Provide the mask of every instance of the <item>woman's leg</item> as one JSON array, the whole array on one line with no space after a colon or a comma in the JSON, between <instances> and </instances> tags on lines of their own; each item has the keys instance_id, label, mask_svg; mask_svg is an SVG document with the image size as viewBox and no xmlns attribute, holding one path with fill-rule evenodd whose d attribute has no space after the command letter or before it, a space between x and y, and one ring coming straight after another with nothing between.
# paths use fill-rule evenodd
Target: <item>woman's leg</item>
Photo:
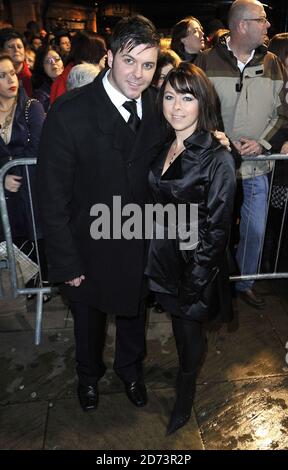
<instances>
[{"instance_id":1,"label":"woman's leg","mask_svg":"<svg viewBox=\"0 0 288 470\"><path fill-rule=\"evenodd\" d=\"M195 393L197 375L206 347L206 340L203 329L202 323L192 320L188 320L172 316L172 324L179 357L179 369L176 387L176 400L167 430L167 435L172 433L187 423L191 415L192 406Z\"/></svg>"}]
</instances>

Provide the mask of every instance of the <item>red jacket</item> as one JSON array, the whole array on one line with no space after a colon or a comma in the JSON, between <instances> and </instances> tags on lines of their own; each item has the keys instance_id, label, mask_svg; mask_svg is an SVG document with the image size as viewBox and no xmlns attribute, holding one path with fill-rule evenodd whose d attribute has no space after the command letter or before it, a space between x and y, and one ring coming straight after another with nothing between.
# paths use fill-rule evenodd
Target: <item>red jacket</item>
<instances>
[{"instance_id":1,"label":"red jacket","mask_svg":"<svg viewBox=\"0 0 288 470\"><path fill-rule=\"evenodd\" d=\"M67 91L66 86L67 78L69 73L73 66L73 62L70 62L65 68L61 75L54 81L51 87L50 98L50 104L52 104L56 99L58 97L65 93Z\"/></svg>"},{"instance_id":2,"label":"red jacket","mask_svg":"<svg viewBox=\"0 0 288 470\"><path fill-rule=\"evenodd\" d=\"M23 67L19 73L17 75L19 82L21 82L29 98L33 96L33 91L32 87L31 78L32 74L26 62L23 62Z\"/></svg>"}]
</instances>

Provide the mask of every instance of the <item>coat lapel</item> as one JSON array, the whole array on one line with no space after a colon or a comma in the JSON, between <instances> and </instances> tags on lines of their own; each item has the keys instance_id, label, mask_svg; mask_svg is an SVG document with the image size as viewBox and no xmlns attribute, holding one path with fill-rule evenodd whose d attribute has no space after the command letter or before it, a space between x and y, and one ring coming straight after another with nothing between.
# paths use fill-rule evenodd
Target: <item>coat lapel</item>
<instances>
[{"instance_id":1,"label":"coat lapel","mask_svg":"<svg viewBox=\"0 0 288 470\"><path fill-rule=\"evenodd\" d=\"M155 109L156 107L155 101L156 97L154 95L150 90L146 90L142 96L142 119L140 127L137 133L136 139L130 155L130 160L134 160L140 158L143 154L148 152L152 148L159 144L161 140L161 126Z\"/></svg>"},{"instance_id":2,"label":"coat lapel","mask_svg":"<svg viewBox=\"0 0 288 470\"><path fill-rule=\"evenodd\" d=\"M152 147L158 143L160 139L160 125L155 110L155 97L151 90L145 91L142 96L142 118L141 125L135 137L132 132L120 114L111 101L104 88L102 81L104 73L103 72L96 77L95 81L91 84L92 88L91 111L92 119L97 119L97 124L103 133L111 136L111 145L116 149L120 150L124 160L134 160L139 158Z\"/></svg>"}]
</instances>

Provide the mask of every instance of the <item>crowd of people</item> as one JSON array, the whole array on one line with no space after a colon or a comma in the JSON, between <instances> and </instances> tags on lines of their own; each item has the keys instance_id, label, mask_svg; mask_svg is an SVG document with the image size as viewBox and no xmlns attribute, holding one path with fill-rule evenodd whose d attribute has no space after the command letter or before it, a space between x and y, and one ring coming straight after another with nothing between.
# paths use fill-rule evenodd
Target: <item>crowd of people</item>
<instances>
[{"instance_id":1,"label":"crowd of people","mask_svg":"<svg viewBox=\"0 0 288 470\"><path fill-rule=\"evenodd\" d=\"M277 34L268 42L269 20L263 5L258 0L235 0L230 8L227 28L218 28L207 47L203 27L197 18L189 16L176 23L171 31L171 39L162 48L159 34L150 20L140 15L124 18L117 23L107 44L100 34L84 31L72 36L65 31L55 37L26 33L29 49L22 35L12 28L0 29L0 166L13 158L37 157L37 172L30 170L44 280L57 284L68 301L74 320L79 403L84 411L95 410L98 404L98 382L107 370L103 358L107 316L115 315L116 335L114 370L123 382L128 399L137 407L145 406L148 399L143 372L147 300L151 292L157 305L170 314L179 361L175 402L167 428L167 435L175 432L189 420L196 388L196 379L206 351L204 323L216 317L228 322L233 316L228 260L234 253L240 274L255 274L260 260L261 244L264 239L271 168L268 161L245 161L245 156L288 151L288 117L287 86L288 33ZM103 235L108 213L118 220L119 210L115 215L115 196L120 197L125 209L126 222L135 204L142 215L148 205L155 204L178 214L172 225L165 215L160 221L154 213L152 237L144 237L145 228L135 236L132 226L138 223L139 219L130 224L130 237ZM5 187L13 240L16 244L32 236L28 208L26 175L14 167L5 178ZM273 217L266 243L274 246L287 195L286 162L276 163L275 172ZM264 308L265 302L257 293L253 281L242 280L236 284L236 294L255 308ZM197 240L187 246L187 230L193 228L197 222ZM99 203L107 217L99 222ZM197 219L189 212L192 204L197 206ZM271 271L273 260L266 260ZM184 205L185 221L180 213Z\"/></svg>"}]
</instances>

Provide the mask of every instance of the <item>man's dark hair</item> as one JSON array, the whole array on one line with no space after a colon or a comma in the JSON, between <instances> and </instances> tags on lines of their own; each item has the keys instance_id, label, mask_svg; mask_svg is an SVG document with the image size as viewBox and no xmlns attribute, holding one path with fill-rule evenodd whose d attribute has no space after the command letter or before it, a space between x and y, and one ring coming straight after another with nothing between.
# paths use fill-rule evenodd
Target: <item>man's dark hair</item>
<instances>
[{"instance_id":1,"label":"man's dark hair","mask_svg":"<svg viewBox=\"0 0 288 470\"><path fill-rule=\"evenodd\" d=\"M169 82L172 88L178 93L184 94L189 93L193 95L199 102L199 112L196 130L199 131L203 130L208 131L212 131L219 128L218 115L218 102L217 95L212 83L201 69L192 63L185 62L181 62L177 68L173 68L167 75L160 89L158 100L158 106L162 115L163 113L163 98L166 85ZM169 123L167 127L171 127Z\"/></svg>"},{"instance_id":2,"label":"man's dark hair","mask_svg":"<svg viewBox=\"0 0 288 470\"><path fill-rule=\"evenodd\" d=\"M121 52L124 48L128 48L129 51L141 44L146 44L150 47L158 47L160 42L160 37L153 23L145 17L141 15L136 15L129 17L125 17L118 22L114 28L110 42L110 48L114 56L119 51Z\"/></svg>"}]
</instances>

